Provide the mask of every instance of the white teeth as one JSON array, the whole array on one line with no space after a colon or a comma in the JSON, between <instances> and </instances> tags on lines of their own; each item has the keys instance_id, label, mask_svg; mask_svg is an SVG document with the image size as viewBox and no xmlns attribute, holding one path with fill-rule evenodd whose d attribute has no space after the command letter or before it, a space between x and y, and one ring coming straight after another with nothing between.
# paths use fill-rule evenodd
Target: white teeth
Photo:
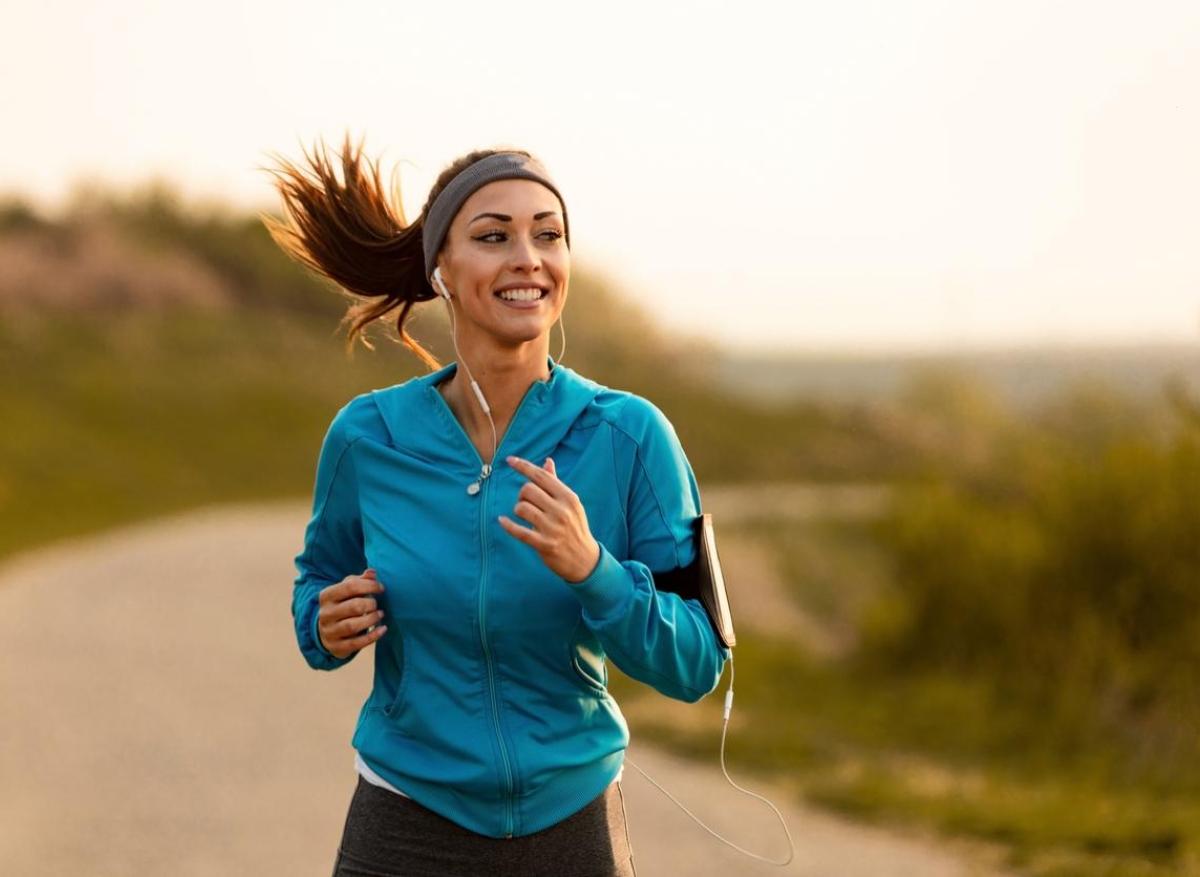
<instances>
[{"instance_id":1,"label":"white teeth","mask_svg":"<svg viewBox=\"0 0 1200 877\"><path fill-rule=\"evenodd\" d=\"M498 296L506 300L529 301L536 300L540 298L542 294L541 290L537 288L525 288L521 289L515 289L505 290L498 293Z\"/></svg>"}]
</instances>

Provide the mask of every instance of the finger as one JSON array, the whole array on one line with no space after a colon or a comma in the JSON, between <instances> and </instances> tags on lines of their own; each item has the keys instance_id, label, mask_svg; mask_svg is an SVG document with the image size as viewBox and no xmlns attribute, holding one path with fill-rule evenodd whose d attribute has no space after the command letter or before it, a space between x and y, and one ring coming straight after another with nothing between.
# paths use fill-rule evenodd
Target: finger
<instances>
[{"instance_id":1,"label":"finger","mask_svg":"<svg viewBox=\"0 0 1200 877\"><path fill-rule=\"evenodd\" d=\"M347 647L355 651L359 650L381 638L386 632L388 627L381 625L364 634L347 640L341 643L342 647Z\"/></svg>"},{"instance_id":2,"label":"finger","mask_svg":"<svg viewBox=\"0 0 1200 877\"><path fill-rule=\"evenodd\" d=\"M336 619L366 615L378 610L378 604L373 596L351 598L333 605L330 610L330 619Z\"/></svg>"},{"instance_id":3,"label":"finger","mask_svg":"<svg viewBox=\"0 0 1200 877\"><path fill-rule=\"evenodd\" d=\"M341 650L349 640L369 632L372 625L376 625L383 617L384 611L380 610L365 616L361 615L339 620L321 617L318 626L321 638L331 649Z\"/></svg>"},{"instance_id":4,"label":"finger","mask_svg":"<svg viewBox=\"0 0 1200 877\"><path fill-rule=\"evenodd\" d=\"M555 499L549 494L539 485L533 482L526 482L518 492L518 499L527 501L536 507L547 512L555 505Z\"/></svg>"},{"instance_id":5,"label":"finger","mask_svg":"<svg viewBox=\"0 0 1200 877\"><path fill-rule=\"evenodd\" d=\"M336 629L335 625L346 619L366 616L377 611L379 607L374 597L370 596L348 598L336 603L327 603L321 606L318 611L322 626L328 631Z\"/></svg>"},{"instance_id":6,"label":"finger","mask_svg":"<svg viewBox=\"0 0 1200 877\"><path fill-rule=\"evenodd\" d=\"M335 626L335 639L344 640L356 637L378 622L383 617L383 611L379 610L368 614L354 616L339 621Z\"/></svg>"},{"instance_id":7,"label":"finger","mask_svg":"<svg viewBox=\"0 0 1200 877\"><path fill-rule=\"evenodd\" d=\"M553 497L562 497L565 486L554 474L523 459L515 456L509 456L506 460L512 467L529 477L531 481L541 487Z\"/></svg>"},{"instance_id":8,"label":"finger","mask_svg":"<svg viewBox=\"0 0 1200 877\"><path fill-rule=\"evenodd\" d=\"M515 522L505 516L501 515L498 520L502 527L511 535L534 548L538 549L543 546L544 541L540 535L536 531Z\"/></svg>"},{"instance_id":9,"label":"finger","mask_svg":"<svg viewBox=\"0 0 1200 877\"><path fill-rule=\"evenodd\" d=\"M519 502L515 505L513 510L514 514L523 519L536 529L540 528L547 521L547 516L544 511L531 503L523 500Z\"/></svg>"},{"instance_id":10,"label":"finger","mask_svg":"<svg viewBox=\"0 0 1200 877\"><path fill-rule=\"evenodd\" d=\"M351 575L347 577L339 584L328 590L327 602L339 603L356 596L367 594L379 593L384 590L384 586L374 575L368 576Z\"/></svg>"},{"instance_id":11,"label":"finger","mask_svg":"<svg viewBox=\"0 0 1200 877\"><path fill-rule=\"evenodd\" d=\"M383 584L378 580L377 573L374 569L368 569L363 575L353 578L354 584L353 593L376 593L384 590Z\"/></svg>"},{"instance_id":12,"label":"finger","mask_svg":"<svg viewBox=\"0 0 1200 877\"><path fill-rule=\"evenodd\" d=\"M323 617L332 620L337 620L349 616L365 614L378 608L375 597L370 595L352 595L336 601L337 587L328 589L330 594L322 593L322 598L319 602L320 607L319 611Z\"/></svg>"},{"instance_id":13,"label":"finger","mask_svg":"<svg viewBox=\"0 0 1200 877\"><path fill-rule=\"evenodd\" d=\"M532 530L517 523L506 516L500 515L497 520L505 531L521 541L530 544Z\"/></svg>"},{"instance_id":14,"label":"finger","mask_svg":"<svg viewBox=\"0 0 1200 877\"><path fill-rule=\"evenodd\" d=\"M543 469L544 468L557 478L556 465L551 457L547 457L543 465Z\"/></svg>"}]
</instances>

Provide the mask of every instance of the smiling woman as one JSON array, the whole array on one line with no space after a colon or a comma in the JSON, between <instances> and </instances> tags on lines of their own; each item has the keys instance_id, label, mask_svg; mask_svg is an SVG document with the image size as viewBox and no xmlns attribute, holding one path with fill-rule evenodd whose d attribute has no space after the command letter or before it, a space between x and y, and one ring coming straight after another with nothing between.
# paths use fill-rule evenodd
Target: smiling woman
<instances>
[{"instance_id":1,"label":"smiling woman","mask_svg":"<svg viewBox=\"0 0 1200 877\"><path fill-rule=\"evenodd\" d=\"M293 224L267 223L275 240L291 255L334 281L352 297L350 344L369 322L400 308L397 324L404 341L432 373L356 396L334 415L320 450L309 521L292 591L292 613L299 649L311 668L334 671L374 644L374 686L360 713L352 741L358 778L334 868L335 875L629 875L634 873L620 783L630 731L607 687L606 660L670 698L694 703L716 688L728 656L699 601L655 588L655 578L689 567L698 556L692 523L702 514L697 482L673 426L656 406L635 394L602 386L549 357L549 337L567 302L571 273L566 203L543 165L523 150L480 150L457 160L439 176L417 220L407 225L347 142L340 184L326 159L314 157L315 181L286 163L279 184ZM443 367L403 330L410 308L437 295L449 311L457 361Z\"/></svg>"},{"instance_id":2,"label":"smiling woman","mask_svg":"<svg viewBox=\"0 0 1200 877\"><path fill-rule=\"evenodd\" d=\"M537 180L498 176L483 183L458 205L451 191L434 200L432 219L425 233L425 264L447 303L458 305L450 311L456 321L455 344L479 352L468 362L487 366L506 362L510 349L535 341L562 315L568 291L570 256L567 246L565 208L560 207L556 191ZM490 166L491 175L505 175L538 166L520 154L496 153L471 167ZM453 208L457 213L444 231L445 213ZM524 387L513 386L512 392L523 392Z\"/></svg>"},{"instance_id":3,"label":"smiling woman","mask_svg":"<svg viewBox=\"0 0 1200 877\"><path fill-rule=\"evenodd\" d=\"M461 172L498 150L477 150L464 155L445 168L437 178L416 220L407 223L397 186L389 196L380 180L378 164L363 158L361 141L355 147L346 136L341 154L342 180L338 179L334 166L323 148L304 155L309 168L303 169L273 153L280 167L265 169L275 176L290 222L281 222L266 214L259 216L276 243L293 258L336 283L352 302L343 322L348 323L347 349L358 339L369 349L374 349L362 330L399 308L396 323L398 337L432 370L441 366L436 358L407 333L405 326L414 305L437 297L423 259L423 241L428 212L436 199Z\"/></svg>"}]
</instances>

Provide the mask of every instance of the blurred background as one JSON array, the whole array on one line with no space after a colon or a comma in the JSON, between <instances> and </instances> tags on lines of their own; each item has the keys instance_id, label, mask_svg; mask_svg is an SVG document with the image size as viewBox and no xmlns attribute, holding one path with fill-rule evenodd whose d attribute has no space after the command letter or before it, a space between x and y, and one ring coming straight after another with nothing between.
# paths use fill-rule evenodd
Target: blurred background
<instances>
[{"instance_id":1,"label":"blurred background","mask_svg":"<svg viewBox=\"0 0 1200 877\"><path fill-rule=\"evenodd\" d=\"M1200 250L1200 5L1179 3L726 3L505 6L276 2L182 5L116 0L110 3L9 4L0 38L0 109L8 131L0 170L0 555L10 561L193 510L285 504L299 551L321 437L333 413L353 395L424 373L387 325L372 325L373 350L344 351L343 296L280 253L261 221L282 208L265 166L351 132L398 182L407 216L415 216L440 168L474 147L515 145L534 151L556 176L570 206L573 262L564 364L593 379L652 398L675 424L715 520L739 633L737 697L726 754L736 773L786 782L802 799L861 821L995 843L1012 869L1037 875L1200 873ZM611 686L637 735L716 770L722 697L684 706L624 677L611 663ZM303 686L307 678L287 639L290 553L262 588L285 636L268 656ZM444 363L453 359L443 307L422 305L410 331ZM55 697L18 688L30 653L4 642L8 696ZM11 783L27 757L16 730L0 742ZM0 705L7 725L35 728L35 715ZM169 599L170 574L155 570L157 599ZM9 616L24 631L54 622Z\"/></svg>"}]
</instances>

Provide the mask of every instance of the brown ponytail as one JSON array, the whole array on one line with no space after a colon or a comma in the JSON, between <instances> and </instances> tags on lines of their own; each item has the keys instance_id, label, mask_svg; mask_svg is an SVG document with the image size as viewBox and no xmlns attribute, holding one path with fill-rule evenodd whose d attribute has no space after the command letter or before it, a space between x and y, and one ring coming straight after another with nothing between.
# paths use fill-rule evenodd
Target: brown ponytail
<instances>
[{"instance_id":1,"label":"brown ponytail","mask_svg":"<svg viewBox=\"0 0 1200 877\"><path fill-rule=\"evenodd\" d=\"M280 169L267 168L275 177L290 223L282 223L265 214L259 214L272 238L289 256L334 282L352 302L339 325L351 324L346 337L348 354L357 338L374 351L364 332L367 325L400 307L395 326L401 341L432 370L442 367L439 361L407 332L404 325L414 304L437 298L424 273L422 230L428 209L445 186L467 166L499 150L475 150L455 160L439 174L415 222L406 224L398 185L394 183L389 197L380 181L378 164L367 160L362 168L362 142L354 149L347 132L341 157L344 183L337 180L323 145L311 157L304 151L311 175L276 154Z\"/></svg>"}]
</instances>

